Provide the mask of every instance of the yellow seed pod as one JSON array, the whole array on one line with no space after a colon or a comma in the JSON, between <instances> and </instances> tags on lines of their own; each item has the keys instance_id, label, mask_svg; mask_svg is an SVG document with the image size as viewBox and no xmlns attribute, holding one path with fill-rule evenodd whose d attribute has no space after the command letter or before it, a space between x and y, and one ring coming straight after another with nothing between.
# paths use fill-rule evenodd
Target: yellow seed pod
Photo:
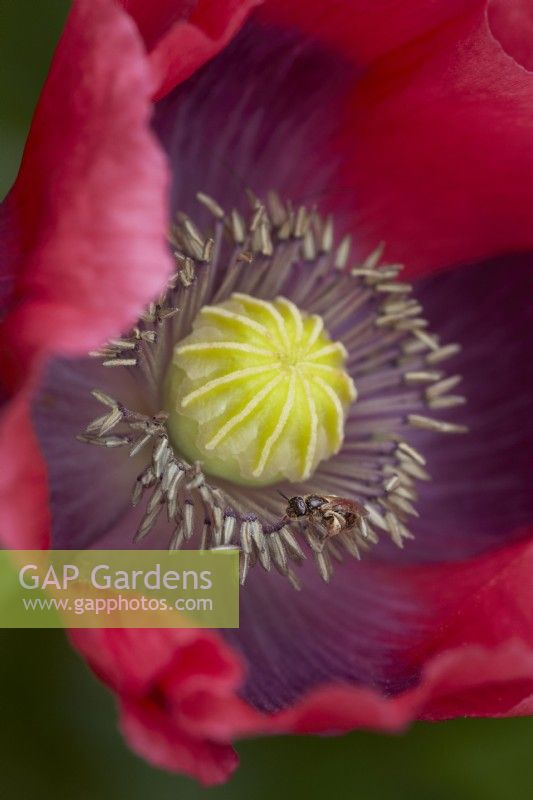
<instances>
[{"instance_id":1,"label":"yellow seed pod","mask_svg":"<svg viewBox=\"0 0 533 800\"><path fill-rule=\"evenodd\" d=\"M283 296L267 301L236 292L228 300L216 305L203 307L194 322L191 334L176 344L166 386L169 436L176 450L192 461L200 461L205 472L242 484L262 486L286 479L295 483L307 479L320 462L336 453L342 445L346 412L356 397L355 386L344 368L346 353L343 345L330 339L320 316L305 313Z\"/></svg>"}]
</instances>

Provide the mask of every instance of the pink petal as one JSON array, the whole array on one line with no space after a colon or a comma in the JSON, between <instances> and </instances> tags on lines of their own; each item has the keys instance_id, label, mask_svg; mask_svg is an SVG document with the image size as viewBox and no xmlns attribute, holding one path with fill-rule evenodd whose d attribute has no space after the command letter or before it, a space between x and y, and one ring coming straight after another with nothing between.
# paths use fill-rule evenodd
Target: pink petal
<instances>
[{"instance_id":1,"label":"pink petal","mask_svg":"<svg viewBox=\"0 0 533 800\"><path fill-rule=\"evenodd\" d=\"M150 297L157 292L172 266L166 245L168 176L165 160L149 128L152 79L137 30L128 16L109 0L78 0L74 5L35 114L20 173L3 210L4 220L11 230L7 272L10 277L9 312L1 331L4 355L4 373L8 370L12 389L22 379L34 355L45 352L83 352L133 322Z\"/></svg>"},{"instance_id":2,"label":"pink petal","mask_svg":"<svg viewBox=\"0 0 533 800\"><path fill-rule=\"evenodd\" d=\"M122 5L134 19L149 51L156 84L155 99L159 99L188 77L223 48L235 35L252 9L263 0L201 0L192 6L183 0L157 0L148 4L142 0L121 0Z\"/></svg>"}]
</instances>

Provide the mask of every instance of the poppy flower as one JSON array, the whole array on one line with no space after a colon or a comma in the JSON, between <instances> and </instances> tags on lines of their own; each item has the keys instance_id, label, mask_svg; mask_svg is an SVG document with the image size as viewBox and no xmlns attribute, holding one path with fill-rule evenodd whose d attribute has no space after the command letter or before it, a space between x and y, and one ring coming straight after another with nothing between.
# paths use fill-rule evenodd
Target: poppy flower
<instances>
[{"instance_id":1,"label":"poppy flower","mask_svg":"<svg viewBox=\"0 0 533 800\"><path fill-rule=\"evenodd\" d=\"M241 554L241 626L236 631L92 630L71 632L75 644L119 698L122 730L133 748L158 766L189 773L206 784L224 781L235 767L234 739L260 733L338 733L358 727L397 731L415 719L437 720L459 715L531 714L533 690L532 592L529 389L533 167L533 77L529 71L525 9L506 2L346 2L164 2L78 0L74 5L33 122L19 177L2 208L2 318L1 528L8 547L239 547Z\"/></svg>"}]
</instances>

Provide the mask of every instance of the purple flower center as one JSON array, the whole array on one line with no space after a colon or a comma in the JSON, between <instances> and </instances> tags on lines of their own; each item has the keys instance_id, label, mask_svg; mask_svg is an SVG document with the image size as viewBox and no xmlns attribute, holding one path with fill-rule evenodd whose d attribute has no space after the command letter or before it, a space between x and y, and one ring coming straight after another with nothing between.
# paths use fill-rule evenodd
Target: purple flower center
<instances>
[{"instance_id":1,"label":"purple flower center","mask_svg":"<svg viewBox=\"0 0 533 800\"><path fill-rule=\"evenodd\" d=\"M424 456L411 444L412 431L423 430L446 434L464 433L466 427L439 419L441 411L462 404L465 398L450 393L461 378L444 374L443 363L458 351L458 344L443 344L428 328L421 305L411 295L411 285L398 280L402 265L380 264L382 247L361 264L351 263L349 238L336 242L333 221L302 205L296 208L271 193L266 204L251 194L248 215L232 210L226 214L213 199L199 195L214 219L204 234L182 213L171 231L177 267L166 289L131 332L94 353L107 369L129 371L138 385L138 397L149 398L149 409L126 406L122 397L112 398L95 387L93 394L108 410L91 423L80 439L94 445L124 449L146 462L133 487L132 505L143 504L144 512L134 538L141 542L165 516L170 548L237 546L241 552L241 579L243 584L251 567L276 568L298 587L296 569L310 552L323 579L329 581L335 560L342 560L343 553L356 558L378 540L377 531L385 532L399 548L411 537L408 518L416 515L417 482L428 480ZM190 353L191 329L200 312L235 297L257 304L256 318L229 320L259 337L260 313L274 314L269 302L281 296L326 327L333 341L318 351L341 348L348 382L357 386L358 398L346 411L343 441L295 481L282 472L273 486L243 485L242 479L232 481L233 463L226 471L208 461L189 459L190 446L180 449L180 438L170 435L165 383L175 344L185 342L176 352L187 350L190 376L205 376L205 343L191 345L201 351ZM300 458L308 424L302 403L300 427L295 419L292 446L285 450L286 440L279 435L273 452L278 460ZM331 402L314 403L317 431L327 430L335 403L321 375L309 382ZM286 497L324 496L328 501L297 517L287 514L279 493ZM246 370L255 369L267 360L262 348L246 348ZM244 420L250 425L269 406L267 397L256 403ZM207 440L221 439L220 424L208 428L214 412L206 409ZM262 434L255 425L245 446L251 451ZM218 340L218 329L206 327L201 336ZM234 434L241 443L247 431ZM225 426L240 420L236 413Z\"/></svg>"}]
</instances>

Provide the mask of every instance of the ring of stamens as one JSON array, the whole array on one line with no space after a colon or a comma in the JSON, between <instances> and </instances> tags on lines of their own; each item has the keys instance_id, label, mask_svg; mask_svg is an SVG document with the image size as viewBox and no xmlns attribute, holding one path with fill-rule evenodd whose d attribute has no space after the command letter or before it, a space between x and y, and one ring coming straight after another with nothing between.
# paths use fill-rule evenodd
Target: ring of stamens
<instances>
[{"instance_id":1,"label":"ring of stamens","mask_svg":"<svg viewBox=\"0 0 533 800\"><path fill-rule=\"evenodd\" d=\"M434 418L433 414L465 403L463 396L452 394L461 376L444 374L443 363L459 351L459 344L441 344L439 337L429 332L420 304L411 297L411 285L397 280L402 265L381 263L382 245L362 263L350 267L350 240L346 236L336 247L332 220L302 206L295 209L272 193L265 204L250 194L251 210L248 221L236 209L227 213L212 199L200 193L197 198L215 219L206 237L187 216L178 215L171 236L177 267L160 299L150 305L135 329L93 353L108 368L129 369L153 394L153 416L142 414L96 388L92 395L108 409L77 438L96 446L129 448L131 456L146 452L146 465L133 487L132 505L146 504L135 538L137 542L147 537L166 510L171 549L190 543L197 548L238 547L241 554L241 583L256 564L269 571L273 566L298 588L300 583L294 570L311 552L323 580L330 580L333 560L342 560L344 553L356 558L378 541L377 530L385 531L400 548L412 535L407 526L409 516L416 515L417 482L429 480L424 456L409 443L409 430L422 429L445 434L463 433L466 427ZM347 350L347 370L358 387L359 397L347 416L344 445L338 454L323 462L309 479L297 484L285 480L273 487L241 489L230 482L205 475L199 463L192 463L170 445L161 389L173 344L188 335L201 307L223 302L235 291L270 301L280 294L310 313L318 313ZM288 496L311 493L349 497L363 504L368 513L365 525L326 540L312 522L286 520L276 488Z\"/></svg>"}]
</instances>

